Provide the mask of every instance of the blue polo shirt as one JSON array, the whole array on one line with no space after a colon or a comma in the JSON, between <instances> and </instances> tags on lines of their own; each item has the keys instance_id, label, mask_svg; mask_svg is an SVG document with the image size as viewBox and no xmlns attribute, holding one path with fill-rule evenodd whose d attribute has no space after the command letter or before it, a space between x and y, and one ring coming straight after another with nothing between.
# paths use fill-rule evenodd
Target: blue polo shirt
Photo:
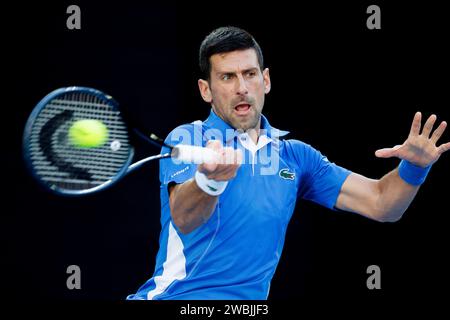
<instances>
[{"instance_id":1,"label":"blue polo shirt","mask_svg":"<svg viewBox=\"0 0 450 320\"><path fill-rule=\"evenodd\" d=\"M220 139L224 145L242 149L245 161L240 167L235 178L229 181L227 188L219 197L217 206L208 220L186 236L179 231L171 218L168 188L169 183L182 183L194 177L197 164L176 163L171 159L164 159L160 161L161 201L161 231L155 269L152 277L133 294L126 299L188 299L192 300L215 299L221 300L244 299L267 299L271 281L282 252L287 227L294 210L297 198L301 198L313 201L333 210L342 185L350 171L336 165L311 146L298 140L285 140L281 138L288 133L271 127L264 115L261 120L261 133L256 146L246 133L237 132L212 111L206 121L182 125L173 130L164 141L172 145L183 144L205 146L209 139ZM168 152L164 147L162 152Z\"/></svg>"}]
</instances>

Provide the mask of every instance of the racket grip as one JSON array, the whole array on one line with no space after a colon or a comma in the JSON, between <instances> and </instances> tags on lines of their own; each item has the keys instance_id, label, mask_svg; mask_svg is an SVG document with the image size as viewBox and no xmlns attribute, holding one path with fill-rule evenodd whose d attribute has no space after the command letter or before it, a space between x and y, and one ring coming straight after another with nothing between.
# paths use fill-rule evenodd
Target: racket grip
<instances>
[{"instance_id":1,"label":"racket grip","mask_svg":"<svg viewBox=\"0 0 450 320\"><path fill-rule=\"evenodd\" d=\"M178 145L173 148L172 153L172 157L177 159L183 162L190 163L198 164L205 163L214 163L218 161L218 154L214 150L207 148L197 146L185 145Z\"/></svg>"}]
</instances>

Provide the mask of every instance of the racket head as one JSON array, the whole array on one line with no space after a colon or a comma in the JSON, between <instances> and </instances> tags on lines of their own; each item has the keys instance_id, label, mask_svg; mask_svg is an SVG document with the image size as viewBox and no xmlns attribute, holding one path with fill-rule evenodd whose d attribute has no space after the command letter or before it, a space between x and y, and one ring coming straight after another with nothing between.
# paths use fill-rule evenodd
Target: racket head
<instances>
[{"instance_id":1,"label":"racket head","mask_svg":"<svg viewBox=\"0 0 450 320\"><path fill-rule=\"evenodd\" d=\"M57 89L48 94L35 106L26 123L23 138L23 153L26 166L32 175L45 189L57 194L69 196L78 196L100 191L112 185L124 175L125 175L134 155L134 150L129 141L129 131L120 113L118 103L110 96L96 89L85 87L74 86ZM93 148L80 148L73 145L70 141L68 134L69 129L76 120L93 119L102 121L108 129L108 137L103 145Z\"/></svg>"}]
</instances>

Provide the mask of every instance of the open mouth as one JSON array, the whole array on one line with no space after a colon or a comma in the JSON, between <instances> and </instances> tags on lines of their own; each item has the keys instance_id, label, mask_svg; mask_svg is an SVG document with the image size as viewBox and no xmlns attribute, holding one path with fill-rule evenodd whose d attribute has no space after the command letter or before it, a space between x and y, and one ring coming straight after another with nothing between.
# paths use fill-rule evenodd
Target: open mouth
<instances>
[{"instance_id":1,"label":"open mouth","mask_svg":"<svg viewBox=\"0 0 450 320\"><path fill-rule=\"evenodd\" d=\"M243 115L247 114L250 110L251 107L250 104L239 104L234 108L237 114L239 115Z\"/></svg>"}]
</instances>

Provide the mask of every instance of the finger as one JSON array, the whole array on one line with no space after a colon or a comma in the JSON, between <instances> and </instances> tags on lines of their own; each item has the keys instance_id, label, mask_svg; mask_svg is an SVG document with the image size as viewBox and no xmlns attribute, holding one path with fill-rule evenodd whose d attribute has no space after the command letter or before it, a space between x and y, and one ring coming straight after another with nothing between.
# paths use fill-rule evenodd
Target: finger
<instances>
[{"instance_id":1,"label":"finger","mask_svg":"<svg viewBox=\"0 0 450 320\"><path fill-rule=\"evenodd\" d=\"M217 169L218 165L217 163L203 163L198 166L198 170L206 175L210 174L210 173L215 171Z\"/></svg>"},{"instance_id":2,"label":"finger","mask_svg":"<svg viewBox=\"0 0 450 320\"><path fill-rule=\"evenodd\" d=\"M236 170L238 166L239 165L219 165L217 169L212 173L207 176L210 180L211 179L218 181L224 181L229 180L235 176Z\"/></svg>"},{"instance_id":3,"label":"finger","mask_svg":"<svg viewBox=\"0 0 450 320\"><path fill-rule=\"evenodd\" d=\"M444 120L433 133L431 139L435 144L440 138L445 130L447 126L447 124Z\"/></svg>"},{"instance_id":4,"label":"finger","mask_svg":"<svg viewBox=\"0 0 450 320\"><path fill-rule=\"evenodd\" d=\"M420 135L427 137L427 138L429 137L432 130L434 124L437 118L436 115L432 114L427 120L423 128L422 134Z\"/></svg>"},{"instance_id":5,"label":"finger","mask_svg":"<svg viewBox=\"0 0 450 320\"><path fill-rule=\"evenodd\" d=\"M397 145L392 148L386 148L380 149L375 152L375 156L376 156L380 158L388 158L392 157L397 156L398 152L398 149L400 149L402 145Z\"/></svg>"},{"instance_id":6,"label":"finger","mask_svg":"<svg viewBox=\"0 0 450 320\"><path fill-rule=\"evenodd\" d=\"M224 151L221 164L242 164L243 160L243 155L241 150L239 149L234 149L230 147L226 147L222 150Z\"/></svg>"},{"instance_id":7,"label":"finger","mask_svg":"<svg viewBox=\"0 0 450 320\"><path fill-rule=\"evenodd\" d=\"M450 142L443 144L439 146L438 150L439 154L441 154L449 150L450 150Z\"/></svg>"},{"instance_id":8,"label":"finger","mask_svg":"<svg viewBox=\"0 0 450 320\"><path fill-rule=\"evenodd\" d=\"M420 132L421 122L421 112L416 112L416 113L413 119L412 126L411 124L410 136L418 136Z\"/></svg>"},{"instance_id":9,"label":"finger","mask_svg":"<svg viewBox=\"0 0 450 320\"><path fill-rule=\"evenodd\" d=\"M234 149L230 147L225 147L223 150L223 155L221 160L221 164L234 164L236 161L236 154Z\"/></svg>"},{"instance_id":10,"label":"finger","mask_svg":"<svg viewBox=\"0 0 450 320\"><path fill-rule=\"evenodd\" d=\"M206 147L214 150L219 152L223 147L221 141L217 140L209 140L206 145Z\"/></svg>"},{"instance_id":11,"label":"finger","mask_svg":"<svg viewBox=\"0 0 450 320\"><path fill-rule=\"evenodd\" d=\"M384 149L380 149L375 152L375 156L381 158L389 158L394 156L394 152L393 148L382 148Z\"/></svg>"},{"instance_id":12,"label":"finger","mask_svg":"<svg viewBox=\"0 0 450 320\"><path fill-rule=\"evenodd\" d=\"M236 175L236 167L228 167L225 171L220 174L218 174L214 175L212 179L218 181L227 181L235 177Z\"/></svg>"},{"instance_id":13,"label":"finger","mask_svg":"<svg viewBox=\"0 0 450 320\"><path fill-rule=\"evenodd\" d=\"M228 164L224 164L224 160L222 159L221 158L220 162L215 164L215 167L210 167L211 169L213 168L213 170L209 170L207 177L214 180L217 176L222 176L223 174L227 172L232 165Z\"/></svg>"}]
</instances>

